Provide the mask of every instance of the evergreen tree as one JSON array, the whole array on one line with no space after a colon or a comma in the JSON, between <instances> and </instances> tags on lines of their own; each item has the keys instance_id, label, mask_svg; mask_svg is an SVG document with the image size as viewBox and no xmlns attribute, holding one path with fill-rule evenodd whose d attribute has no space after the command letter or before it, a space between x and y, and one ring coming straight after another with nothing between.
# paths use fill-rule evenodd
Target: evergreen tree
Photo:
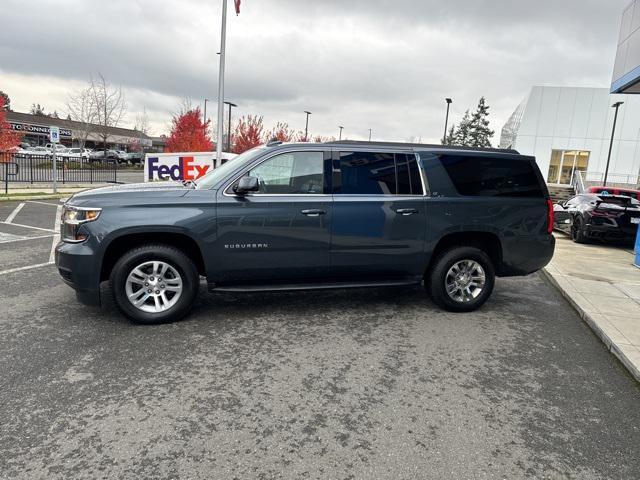
<instances>
[{"instance_id":1,"label":"evergreen tree","mask_svg":"<svg viewBox=\"0 0 640 480\"><path fill-rule=\"evenodd\" d=\"M489 128L489 122L488 118L490 106L486 105L484 96L480 98L476 111L471 116L469 124L469 136L468 141L465 145L476 147L491 147L491 143L490 139L494 136L494 131Z\"/></svg>"},{"instance_id":2,"label":"evergreen tree","mask_svg":"<svg viewBox=\"0 0 640 480\"><path fill-rule=\"evenodd\" d=\"M472 119L469 110L467 110L459 124L455 130L452 141L451 145L462 146L469 146L470 144L471 133L472 123L471 125Z\"/></svg>"},{"instance_id":3,"label":"evergreen tree","mask_svg":"<svg viewBox=\"0 0 640 480\"><path fill-rule=\"evenodd\" d=\"M442 141L443 146L444 145L454 145L455 133L455 124L452 124L448 131L447 135L445 137Z\"/></svg>"}]
</instances>

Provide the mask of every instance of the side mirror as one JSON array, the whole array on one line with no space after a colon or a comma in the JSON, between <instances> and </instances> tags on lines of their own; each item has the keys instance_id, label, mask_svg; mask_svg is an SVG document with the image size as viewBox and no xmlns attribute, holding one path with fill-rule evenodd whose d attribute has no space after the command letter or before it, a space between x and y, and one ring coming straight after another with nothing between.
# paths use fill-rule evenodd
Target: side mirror
<instances>
[{"instance_id":1,"label":"side mirror","mask_svg":"<svg viewBox=\"0 0 640 480\"><path fill-rule=\"evenodd\" d=\"M240 195L245 194L249 192L255 192L259 190L259 186L258 177L244 176L240 178L238 184L233 188L234 192Z\"/></svg>"}]
</instances>

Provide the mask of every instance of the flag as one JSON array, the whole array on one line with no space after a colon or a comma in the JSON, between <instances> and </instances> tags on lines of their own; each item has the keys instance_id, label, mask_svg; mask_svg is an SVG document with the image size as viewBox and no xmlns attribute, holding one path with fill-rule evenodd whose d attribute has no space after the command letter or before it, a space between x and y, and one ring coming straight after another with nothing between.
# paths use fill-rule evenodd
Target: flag
<instances>
[{"instance_id":1,"label":"flag","mask_svg":"<svg viewBox=\"0 0 640 480\"><path fill-rule=\"evenodd\" d=\"M236 14L238 15L240 14L240 10L241 0L234 0Z\"/></svg>"}]
</instances>

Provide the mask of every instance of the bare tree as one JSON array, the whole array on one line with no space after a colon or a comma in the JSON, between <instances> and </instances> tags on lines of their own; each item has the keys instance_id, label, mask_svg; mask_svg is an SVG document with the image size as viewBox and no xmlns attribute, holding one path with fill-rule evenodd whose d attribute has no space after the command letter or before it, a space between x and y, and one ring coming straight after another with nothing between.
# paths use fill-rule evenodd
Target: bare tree
<instances>
[{"instance_id":1,"label":"bare tree","mask_svg":"<svg viewBox=\"0 0 640 480\"><path fill-rule=\"evenodd\" d=\"M79 127L75 129L79 136L80 143L79 147L84 148L88 137L93 128L91 125L97 121L97 113L93 93L90 87L85 87L77 92L70 94L67 101L68 118L78 123Z\"/></svg>"},{"instance_id":2,"label":"bare tree","mask_svg":"<svg viewBox=\"0 0 640 480\"><path fill-rule=\"evenodd\" d=\"M138 113L136 116L134 129L146 135L148 135L150 131L149 126L149 121L148 116L146 111L146 107L144 107L142 113Z\"/></svg>"},{"instance_id":3,"label":"bare tree","mask_svg":"<svg viewBox=\"0 0 640 480\"><path fill-rule=\"evenodd\" d=\"M96 111L96 123L100 125L99 136L102 137L105 153L107 149L107 141L110 135L109 128L118 126L126 110L126 102L124 94L121 87L113 87L109 85L103 76L99 74L97 79L91 78L90 87L95 105Z\"/></svg>"}]
</instances>

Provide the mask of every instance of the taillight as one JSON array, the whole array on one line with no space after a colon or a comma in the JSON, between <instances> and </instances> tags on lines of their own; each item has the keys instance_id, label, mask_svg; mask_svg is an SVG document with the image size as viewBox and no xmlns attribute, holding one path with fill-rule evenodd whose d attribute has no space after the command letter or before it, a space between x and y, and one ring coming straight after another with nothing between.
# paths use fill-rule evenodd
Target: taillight
<instances>
[{"instance_id":1,"label":"taillight","mask_svg":"<svg viewBox=\"0 0 640 480\"><path fill-rule=\"evenodd\" d=\"M550 198L546 200L547 204L547 233L550 234L553 232L554 215L553 202Z\"/></svg>"}]
</instances>

